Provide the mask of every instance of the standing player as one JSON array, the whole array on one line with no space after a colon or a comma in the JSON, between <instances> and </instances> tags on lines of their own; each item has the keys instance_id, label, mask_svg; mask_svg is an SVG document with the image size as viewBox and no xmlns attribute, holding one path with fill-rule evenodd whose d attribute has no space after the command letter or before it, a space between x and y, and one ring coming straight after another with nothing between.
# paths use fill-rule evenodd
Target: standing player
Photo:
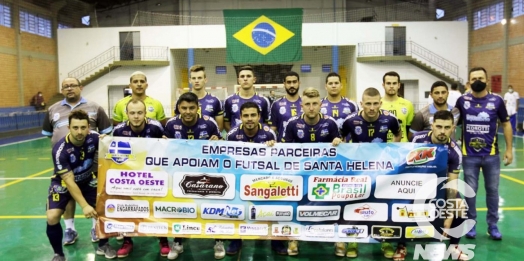
<instances>
[{"instance_id":1,"label":"standing player","mask_svg":"<svg viewBox=\"0 0 524 261\"><path fill-rule=\"evenodd\" d=\"M516 91L515 93L511 84L508 87L508 92L504 95L504 99L505 103L508 113L511 126L512 126L513 134L514 136L516 133L517 115L519 104L519 95Z\"/></svg>"},{"instance_id":2,"label":"standing player","mask_svg":"<svg viewBox=\"0 0 524 261\"><path fill-rule=\"evenodd\" d=\"M113 132L113 136L118 137L131 137L154 138L162 138L163 130L161 123L155 120L146 118L146 104L141 100L130 100L125 109L128 120L117 125ZM126 257L133 251L133 242L131 237L124 237L124 242L117 252L117 256L120 258ZM161 256L167 256L170 251L170 248L166 237L160 237L160 252Z\"/></svg>"},{"instance_id":3,"label":"standing player","mask_svg":"<svg viewBox=\"0 0 524 261\"><path fill-rule=\"evenodd\" d=\"M205 91L205 86L207 82L207 78L205 72L205 67L201 65L195 65L190 68L190 76L189 80L192 85L192 89L191 92L197 95L199 99L199 109L198 113L202 115L206 115L213 118L217 123L221 131L223 128L223 113L222 106L220 100L216 96L209 93ZM178 103L175 106L175 115L179 114L178 107Z\"/></svg>"},{"instance_id":4,"label":"standing player","mask_svg":"<svg viewBox=\"0 0 524 261\"><path fill-rule=\"evenodd\" d=\"M46 233L55 254L52 261L65 261L62 245L62 227L60 223L60 218L63 213L68 202L73 198L81 207L86 218L97 218L97 213L94 208L97 194L96 177L93 171L97 166L95 158L98 152L98 144L99 138L97 133L90 133L88 114L82 110L73 110L68 117L69 133L55 144L52 151L52 155L54 166L54 174L51 178L51 183L48 191L47 208L46 214L47 218L47 226ZM105 255L106 258L111 259L116 257L116 253L109 244L107 239L100 239L98 245L96 252L97 255Z\"/></svg>"},{"instance_id":5,"label":"standing player","mask_svg":"<svg viewBox=\"0 0 524 261\"><path fill-rule=\"evenodd\" d=\"M146 95L146 91L148 87L147 78L144 73L140 71L136 71L130 75L130 82L129 86L132 90L132 94L123 98L117 102L114 108L113 113L113 123L115 126L122 122L127 121L127 115L125 112L126 107L130 100L139 100L143 101L147 108L147 112L146 117L156 120L162 123L162 125L165 125L167 119L166 118L162 104L157 100L150 97Z\"/></svg>"},{"instance_id":6,"label":"standing player","mask_svg":"<svg viewBox=\"0 0 524 261\"><path fill-rule=\"evenodd\" d=\"M402 135L400 124L396 118L386 110L381 110L381 99L380 92L375 88L371 87L366 89L363 93L361 105L362 109L358 112L350 114L343 122L341 131L343 137L346 137L354 143L382 143L387 142L388 133L394 133L393 142L400 142ZM349 243L346 250L346 243L340 242L335 243L335 255L340 256L345 256L354 258L358 256L358 246L356 242ZM386 258L392 258L394 253L390 243L384 242L381 248Z\"/></svg>"},{"instance_id":7,"label":"standing player","mask_svg":"<svg viewBox=\"0 0 524 261\"><path fill-rule=\"evenodd\" d=\"M286 95L281 98L276 100L271 107L271 127L273 131L277 133L277 141L281 141L284 134L284 124L292 117L302 114L301 103L301 99L299 95L300 83L299 75L295 72L291 71L285 75L284 84Z\"/></svg>"},{"instance_id":8,"label":"standing player","mask_svg":"<svg viewBox=\"0 0 524 261\"><path fill-rule=\"evenodd\" d=\"M431 127L431 131L428 130L416 133L412 142L417 143L440 144L445 146L448 151L448 178L447 183L451 185L446 190L446 200L454 200L454 210L459 209L459 206L464 206L461 202L461 198L457 190L457 180L460 172L462 161L462 154L459 147L451 138L454 131L454 115L447 110L440 110L435 113ZM444 223L444 228L447 229L457 227L464 222L465 217L454 215L454 213L461 213L461 211L448 211L452 216L447 217ZM454 246L452 255L453 257L457 256L457 260L464 261L470 259L467 255L462 253L458 246L461 238L456 238L450 235L450 246ZM405 254L399 256L400 261L405 259ZM447 235L444 231L443 236Z\"/></svg>"},{"instance_id":9,"label":"standing player","mask_svg":"<svg viewBox=\"0 0 524 261\"><path fill-rule=\"evenodd\" d=\"M102 107L96 103L85 99L81 95L83 88L78 79L74 78L67 78L63 80L61 89L64 96L64 100L57 102L49 107L44 118L42 129L42 134L51 138L52 147L62 138L66 136L69 131L68 126L69 119L68 118L72 110L77 109L81 109L88 113L89 119L89 126L91 130L104 134L110 133L113 127L106 113ZM75 202L72 198L66 208L64 214L64 221L66 228L64 235L64 245L70 245L75 243L78 237L78 233L75 229L74 222ZM92 219L91 239L93 243L98 241L95 231L96 219Z\"/></svg>"},{"instance_id":10,"label":"standing player","mask_svg":"<svg viewBox=\"0 0 524 261\"><path fill-rule=\"evenodd\" d=\"M326 82L325 87L327 92L327 96L322 99L321 110L320 112L324 115L332 116L336 121L340 129L342 125L342 123L347 116L352 113L358 111L358 106L356 103L341 95L342 86L340 76L334 72L330 72L326 77Z\"/></svg>"},{"instance_id":11,"label":"standing player","mask_svg":"<svg viewBox=\"0 0 524 261\"><path fill-rule=\"evenodd\" d=\"M268 126L259 122L261 111L257 104L250 102L246 102L240 108L242 124L232 129L227 135L227 140L230 141L251 142L256 143L265 143L266 145L272 147L275 143L277 138L273 130ZM239 252L242 245L241 239L233 239L225 252L229 255L233 255ZM282 255L287 255L287 250L281 241L277 240L271 240L271 246L273 250Z\"/></svg>"},{"instance_id":12,"label":"standing player","mask_svg":"<svg viewBox=\"0 0 524 261\"><path fill-rule=\"evenodd\" d=\"M479 174L481 167L484 176L486 195L488 234L493 240L501 240L502 236L497 226L498 219L499 199L500 162L497 133L499 119L502 124L506 146L503 158L505 166L510 165L513 159L512 144L513 135L507 111L503 99L499 96L486 91L487 83L487 74L485 69L481 67L475 67L469 71L469 81L471 85L471 92L460 97L457 101L456 108L460 110L462 127L462 145L464 177L465 182L477 193ZM476 196L466 198L468 208L468 218L476 221ZM476 238L476 229L474 226L465 236L469 238Z\"/></svg>"},{"instance_id":13,"label":"standing player","mask_svg":"<svg viewBox=\"0 0 524 261\"><path fill-rule=\"evenodd\" d=\"M430 130L433 122L433 116L436 112L440 110L444 110L451 111L455 118L454 123L457 124L460 116L460 112L452 105L448 104L448 95L452 92L448 92L448 88L446 83L442 81L436 81L431 87L430 92L430 96L432 99L432 104L427 105L416 113L412 122L410 128L408 135L408 139L412 140L414 133L424 130Z\"/></svg>"},{"instance_id":14,"label":"standing player","mask_svg":"<svg viewBox=\"0 0 524 261\"><path fill-rule=\"evenodd\" d=\"M204 115L200 115L198 112L199 104L197 95L190 92L188 92L181 95L177 101L179 114L169 120L164 129L164 137L174 139L187 139L191 140L195 139L202 140L218 140L222 139L218 125L211 117ZM179 254L183 252L182 238L175 238L172 246L167 258L172 261L177 258ZM222 241L216 241L214 248L215 254L215 258L219 259L225 256L224 246Z\"/></svg>"},{"instance_id":15,"label":"standing player","mask_svg":"<svg viewBox=\"0 0 524 261\"><path fill-rule=\"evenodd\" d=\"M253 69L249 66L244 66L240 68L238 75L238 84L241 86L238 92L228 97L224 103L224 126L227 133L233 127L241 123L239 109L243 103L250 101L255 102L261 109L261 114L260 123L269 123L269 115L270 105L267 98L259 95L255 92L254 84L256 80Z\"/></svg>"},{"instance_id":16,"label":"standing player","mask_svg":"<svg viewBox=\"0 0 524 261\"><path fill-rule=\"evenodd\" d=\"M382 109L386 110L395 115L401 125L402 131L402 137L401 142L408 142L408 130L411 124L414 117L414 109L413 104L409 101L405 99L398 96L398 91L400 87L400 77L398 73L391 71L386 73L383 77L383 86L385 91L385 95L382 99ZM392 132L388 136L388 141L391 141L393 138Z\"/></svg>"},{"instance_id":17,"label":"standing player","mask_svg":"<svg viewBox=\"0 0 524 261\"><path fill-rule=\"evenodd\" d=\"M301 115L290 118L285 126L284 131L283 142L292 143L330 143L334 146L336 146L342 142L338 126L335 120L331 117L320 113L321 103L319 91L311 87L310 87L303 91L301 105L303 112ZM290 240L287 249L288 255L293 256L298 255L298 241L294 240Z\"/></svg>"}]
</instances>

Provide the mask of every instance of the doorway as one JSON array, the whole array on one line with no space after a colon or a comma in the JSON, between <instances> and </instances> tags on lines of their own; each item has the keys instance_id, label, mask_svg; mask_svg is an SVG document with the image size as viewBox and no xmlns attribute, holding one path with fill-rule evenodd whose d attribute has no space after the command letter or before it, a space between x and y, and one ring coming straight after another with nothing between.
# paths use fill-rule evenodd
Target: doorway
<instances>
[{"instance_id":1,"label":"doorway","mask_svg":"<svg viewBox=\"0 0 524 261\"><path fill-rule=\"evenodd\" d=\"M386 29L385 45L386 49L386 56L395 56L399 55L404 56L406 55L406 27L394 26L387 26Z\"/></svg>"},{"instance_id":2,"label":"doorway","mask_svg":"<svg viewBox=\"0 0 524 261\"><path fill-rule=\"evenodd\" d=\"M140 43L140 32L119 32L120 46L120 61L129 60L140 60L141 56Z\"/></svg>"},{"instance_id":3,"label":"doorway","mask_svg":"<svg viewBox=\"0 0 524 261\"><path fill-rule=\"evenodd\" d=\"M109 85L108 88L108 98L109 118L112 119L113 115L112 116L113 112L115 106L117 102L126 96L130 95L132 93L131 92L128 85Z\"/></svg>"}]
</instances>

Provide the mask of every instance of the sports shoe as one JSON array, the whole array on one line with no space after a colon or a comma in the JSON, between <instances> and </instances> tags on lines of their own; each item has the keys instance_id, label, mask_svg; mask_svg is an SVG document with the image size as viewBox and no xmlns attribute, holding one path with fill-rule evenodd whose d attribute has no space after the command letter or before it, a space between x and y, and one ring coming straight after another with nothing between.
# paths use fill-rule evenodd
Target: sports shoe
<instances>
[{"instance_id":1,"label":"sports shoe","mask_svg":"<svg viewBox=\"0 0 524 261\"><path fill-rule=\"evenodd\" d=\"M227 246L226 254L230 255L234 255L238 253L242 246L242 241L239 239L232 239L230 243L228 247Z\"/></svg>"},{"instance_id":2,"label":"sports shoe","mask_svg":"<svg viewBox=\"0 0 524 261\"><path fill-rule=\"evenodd\" d=\"M392 258L395 252L393 248L389 242L383 242L381 245L381 250L386 258Z\"/></svg>"},{"instance_id":3,"label":"sports shoe","mask_svg":"<svg viewBox=\"0 0 524 261\"><path fill-rule=\"evenodd\" d=\"M476 226L473 226L469 232L467 233L466 234L466 238L473 239L477 238L476 237Z\"/></svg>"},{"instance_id":4,"label":"sports shoe","mask_svg":"<svg viewBox=\"0 0 524 261\"><path fill-rule=\"evenodd\" d=\"M400 244L397 247L393 256L393 260L396 261L404 261L407 254L407 251L405 246Z\"/></svg>"},{"instance_id":5,"label":"sports shoe","mask_svg":"<svg viewBox=\"0 0 524 261\"><path fill-rule=\"evenodd\" d=\"M176 259L179 255L179 254L183 252L183 245L179 244L179 242L173 242L170 249L169 249L167 257L168 260L172 260Z\"/></svg>"},{"instance_id":6,"label":"sports shoe","mask_svg":"<svg viewBox=\"0 0 524 261\"><path fill-rule=\"evenodd\" d=\"M119 250L118 248L117 254L118 258L121 258L126 257L131 253L133 249L133 245L132 241L129 241L125 240L120 248Z\"/></svg>"},{"instance_id":7,"label":"sports shoe","mask_svg":"<svg viewBox=\"0 0 524 261\"><path fill-rule=\"evenodd\" d=\"M356 242L352 242L348 244L347 252L346 253L346 257L355 258L358 256L358 244Z\"/></svg>"},{"instance_id":8,"label":"sports shoe","mask_svg":"<svg viewBox=\"0 0 524 261\"><path fill-rule=\"evenodd\" d=\"M288 253L286 248L283 243L283 241L279 240L271 240L271 246L272 250L276 252L277 254L282 255L287 255Z\"/></svg>"},{"instance_id":9,"label":"sports shoe","mask_svg":"<svg viewBox=\"0 0 524 261\"><path fill-rule=\"evenodd\" d=\"M124 237L123 233L119 233L116 237L116 240L120 241L124 239Z\"/></svg>"},{"instance_id":10,"label":"sports shoe","mask_svg":"<svg viewBox=\"0 0 524 261\"><path fill-rule=\"evenodd\" d=\"M224 258L226 253L224 248L223 241L216 241L214 248L214 258L218 260Z\"/></svg>"},{"instance_id":11,"label":"sports shoe","mask_svg":"<svg viewBox=\"0 0 524 261\"><path fill-rule=\"evenodd\" d=\"M66 260L65 256L61 256L57 254L56 253L51 261L66 261Z\"/></svg>"},{"instance_id":12,"label":"sports shoe","mask_svg":"<svg viewBox=\"0 0 524 261\"><path fill-rule=\"evenodd\" d=\"M293 256L294 256L298 255L299 251L298 250L298 241L294 240L290 240L288 243L288 247L287 249L288 255Z\"/></svg>"},{"instance_id":13,"label":"sports shoe","mask_svg":"<svg viewBox=\"0 0 524 261\"><path fill-rule=\"evenodd\" d=\"M71 245L75 243L78 237L78 233L76 231L69 228L70 229L66 229L64 235L63 245Z\"/></svg>"},{"instance_id":14,"label":"sports shoe","mask_svg":"<svg viewBox=\"0 0 524 261\"><path fill-rule=\"evenodd\" d=\"M106 243L106 244L100 247L100 246L97 248L96 253L98 255L103 255L108 259L114 259L117 255L116 251L108 244L110 243Z\"/></svg>"},{"instance_id":15,"label":"sports shoe","mask_svg":"<svg viewBox=\"0 0 524 261\"><path fill-rule=\"evenodd\" d=\"M502 235L498 229L499 228L495 225L493 225L488 227L488 231L487 233L490 237L491 239L496 240L500 240L502 239Z\"/></svg>"},{"instance_id":16,"label":"sports shoe","mask_svg":"<svg viewBox=\"0 0 524 261\"><path fill-rule=\"evenodd\" d=\"M168 256L171 251L170 252L170 248L169 244L167 240L164 240L159 242L160 251L160 255L164 257Z\"/></svg>"},{"instance_id":17,"label":"sports shoe","mask_svg":"<svg viewBox=\"0 0 524 261\"><path fill-rule=\"evenodd\" d=\"M92 228L91 231L91 241L94 243L99 241L98 237L97 237L95 228Z\"/></svg>"},{"instance_id":18,"label":"sports shoe","mask_svg":"<svg viewBox=\"0 0 524 261\"><path fill-rule=\"evenodd\" d=\"M335 255L340 257L344 257L346 254L346 244L342 242L336 242L335 245Z\"/></svg>"},{"instance_id":19,"label":"sports shoe","mask_svg":"<svg viewBox=\"0 0 524 261\"><path fill-rule=\"evenodd\" d=\"M451 252L451 256L453 260L454 259L461 261L467 261L471 259L459 249L457 245L455 245L455 246ZM449 245L452 246L454 245Z\"/></svg>"}]
</instances>

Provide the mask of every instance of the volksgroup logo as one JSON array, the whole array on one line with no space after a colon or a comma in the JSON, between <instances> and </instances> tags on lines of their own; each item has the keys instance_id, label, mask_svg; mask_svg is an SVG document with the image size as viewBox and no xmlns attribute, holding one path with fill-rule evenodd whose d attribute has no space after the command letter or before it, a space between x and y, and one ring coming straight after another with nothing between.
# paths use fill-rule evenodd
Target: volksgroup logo
<instances>
[{"instance_id":1,"label":"volksgroup logo","mask_svg":"<svg viewBox=\"0 0 524 261\"><path fill-rule=\"evenodd\" d=\"M201 217L204 219L218 219L241 220L245 220L245 212L244 205L217 204L201 204Z\"/></svg>"}]
</instances>

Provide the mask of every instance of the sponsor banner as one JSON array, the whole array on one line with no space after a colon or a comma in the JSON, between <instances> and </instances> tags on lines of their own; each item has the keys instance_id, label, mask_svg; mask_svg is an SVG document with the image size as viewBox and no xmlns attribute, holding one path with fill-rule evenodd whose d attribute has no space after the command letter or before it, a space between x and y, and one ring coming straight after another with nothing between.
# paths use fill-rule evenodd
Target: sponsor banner
<instances>
[{"instance_id":1,"label":"sponsor banner","mask_svg":"<svg viewBox=\"0 0 524 261\"><path fill-rule=\"evenodd\" d=\"M207 223L205 227L205 234L210 235L231 235L235 234L235 224L231 223Z\"/></svg>"},{"instance_id":2,"label":"sponsor banner","mask_svg":"<svg viewBox=\"0 0 524 261\"><path fill-rule=\"evenodd\" d=\"M167 222L140 222L138 227L138 231L139 233L152 234L168 234L168 227L169 227Z\"/></svg>"},{"instance_id":3,"label":"sponsor banner","mask_svg":"<svg viewBox=\"0 0 524 261\"><path fill-rule=\"evenodd\" d=\"M402 237L402 227L398 226L381 226L374 225L371 229L371 237L378 239L398 239Z\"/></svg>"},{"instance_id":4,"label":"sponsor banner","mask_svg":"<svg viewBox=\"0 0 524 261\"><path fill-rule=\"evenodd\" d=\"M200 208L201 210L201 219L212 219L216 220L216 219L239 220L245 220L245 212L244 205L222 204L202 204Z\"/></svg>"},{"instance_id":5,"label":"sponsor banner","mask_svg":"<svg viewBox=\"0 0 524 261\"><path fill-rule=\"evenodd\" d=\"M194 203L169 202L160 201L153 201L153 216L156 218L180 218L193 219L197 218L197 205Z\"/></svg>"},{"instance_id":6,"label":"sponsor banner","mask_svg":"<svg viewBox=\"0 0 524 261\"><path fill-rule=\"evenodd\" d=\"M145 200L126 200L110 199L105 202L105 212L107 217L120 218L148 218L150 215L149 201Z\"/></svg>"},{"instance_id":7,"label":"sponsor banner","mask_svg":"<svg viewBox=\"0 0 524 261\"><path fill-rule=\"evenodd\" d=\"M135 228L135 223L131 222L125 222L107 221L109 222L105 222L104 231L106 233L113 233L118 232L122 233L129 232L134 232Z\"/></svg>"},{"instance_id":8,"label":"sponsor banner","mask_svg":"<svg viewBox=\"0 0 524 261\"><path fill-rule=\"evenodd\" d=\"M378 203L364 202L362 203L349 204L344 207L344 211L343 218L344 220L353 221L388 221L388 204L384 203Z\"/></svg>"},{"instance_id":9,"label":"sponsor banner","mask_svg":"<svg viewBox=\"0 0 524 261\"><path fill-rule=\"evenodd\" d=\"M173 187L172 189L174 197L189 198L198 198L221 199L233 199L235 196L235 175L231 174L209 174L195 173L181 172L179 173L174 173L173 178Z\"/></svg>"},{"instance_id":10,"label":"sponsor banner","mask_svg":"<svg viewBox=\"0 0 524 261\"><path fill-rule=\"evenodd\" d=\"M341 238L367 238L368 236L368 226L364 225L339 225L338 228L338 237Z\"/></svg>"},{"instance_id":11,"label":"sponsor banner","mask_svg":"<svg viewBox=\"0 0 524 261\"><path fill-rule=\"evenodd\" d=\"M405 237L410 239L417 238L431 238L434 236L435 232L435 228L432 226L417 226L413 227L409 226L405 228Z\"/></svg>"},{"instance_id":12,"label":"sponsor banner","mask_svg":"<svg viewBox=\"0 0 524 261\"><path fill-rule=\"evenodd\" d=\"M241 175L240 192L240 197L242 200L263 201L300 201L303 196L303 180L302 176L267 175Z\"/></svg>"},{"instance_id":13,"label":"sponsor banner","mask_svg":"<svg viewBox=\"0 0 524 261\"><path fill-rule=\"evenodd\" d=\"M267 236L268 234L268 230L269 228L267 224L240 224L239 227L239 234L248 236L250 235L263 236Z\"/></svg>"},{"instance_id":14,"label":"sponsor banner","mask_svg":"<svg viewBox=\"0 0 524 261\"><path fill-rule=\"evenodd\" d=\"M307 225L303 227L303 235L306 237L320 237L333 238L335 235L335 226L333 225Z\"/></svg>"},{"instance_id":15,"label":"sponsor banner","mask_svg":"<svg viewBox=\"0 0 524 261\"><path fill-rule=\"evenodd\" d=\"M325 176L309 176L308 181L308 197L309 201L348 201L361 200L369 198L371 190L371 177L366 175L352 176Z\"/></svg>"},{"instance_id":16,"label":"sponsor banner","mask_svg":"<svg viewBox=\"0 0 524 261\"><path fill-rule=\"evenodd\" d=\"M338 220L340 216L341 206L297 206L297 214L296 219L299 221L319 221Z\"/></svg>"},{"instance_id":17,"label":"sponsor banner","mask_svg":"<svg viewBox=\"0 0 524 261\"><path fill-rule=\"evenodd\" d=\"M249 220L255 221L291 221L293 218L293 207L288 205L250 205L248 209Z\"/></svg>"},{"instance_id":18,"label":"sponsor banner","mask_svg":"<svg viewBox=\"0 0 524 261\"><path fill-rule=\"evenodd\" d=\"M376 182L375 197L383 199L415 199L415 195L419 192L420 189L428 183L433 185L430 185L436 189L429 194L429 198L433 198L436 196L437 178L438 178L436 174L432 174L422 175L413 173L411 174L383 175L376 176Z\"/></svg>"},{"instance_id":19,"label":"sponsor banner","mask_svg":"<svg viewBox=\"0 0 524 261\"><path fill-rule=\"evenodd\" d=\"M302 226L291 223L280 223L278 224L274 224L272 225L271 234L274 236L297 237L301 235Z\"/></svg>"},{"instance_id":20,"label":"sponsor banner","mask_svg":"<svg viewBox=\"0 0 524 261\"><path fill-rule=\"evenodd\" d=\"M167 195L168 187L167 188L168 180L168 174L163 171L126 170L120 169L111 169L107 171L106 178L106 191L108 195L136 196L164 197Z\"/></svg>"},{"instance_id":21,"label":"sponsor banner","mask_svg":"<svg viewBox=\"0 0 524 261\"><path fill-rule=\"evenodd\" d=\"M198 235L202 234L202 225L201 223L193 222L181 222L179 223L173 223L171 227L172 227L172 234L181 235Z\"/></svg>"},{"instance_id":22,"label":"sponsor banner","mask_svg":"<svg viewBox=\"0 0 524 261\"><path fill-rule=\"evenodd\" d=\"M403 204L393 203L392 206L391 217L393 222L412 222L410 223L416 222L420 220L427 221L431 221L435 220L436 208L434 204Z\"/></svg>"}]
</instances>

